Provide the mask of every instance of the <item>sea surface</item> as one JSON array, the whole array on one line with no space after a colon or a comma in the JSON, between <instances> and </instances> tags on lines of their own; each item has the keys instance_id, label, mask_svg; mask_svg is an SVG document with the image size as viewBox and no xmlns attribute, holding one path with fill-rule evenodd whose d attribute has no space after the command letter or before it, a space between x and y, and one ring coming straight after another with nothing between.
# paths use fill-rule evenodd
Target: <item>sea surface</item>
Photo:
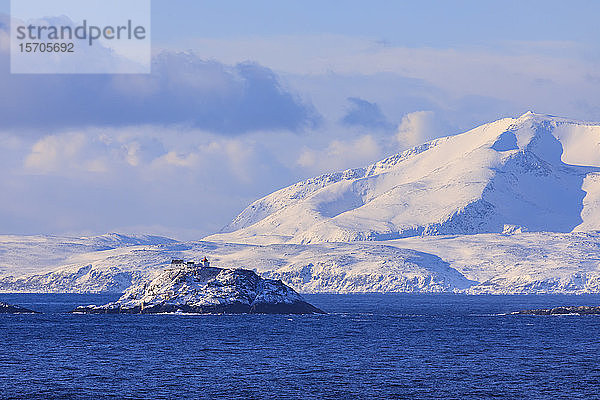
<instances>
[{"instance_id":1,"label":"sea surface","mask_svg":"<svg viewBox=\"0 0 600 400\"><path fill-rule=\"evenodd\" d=\"M0 315L0 399L389 399L600 399L600 316L526 316L504 315L516 310L564 305L600 305L600 296L498 296L375 294L365 295L307 295L305 299L329 313L325 315L74 315L67 313L77 305L106 303L116 298L108 295L0 294L0 300L43 312L35 315Z\"/></svg>"}]
</instances>

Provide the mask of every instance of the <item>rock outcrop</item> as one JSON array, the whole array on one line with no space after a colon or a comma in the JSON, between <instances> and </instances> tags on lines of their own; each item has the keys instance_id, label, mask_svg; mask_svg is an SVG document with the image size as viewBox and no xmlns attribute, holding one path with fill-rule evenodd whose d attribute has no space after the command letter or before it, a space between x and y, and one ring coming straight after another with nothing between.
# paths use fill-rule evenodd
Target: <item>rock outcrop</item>
<instances>
[{"instance_id":1,"label":"rock outcrop","mask_svg":"<svg viewBox=\"0 0 600 400\"><path fill-rule=\"evenodd\" d=\"M30 310L26 308L1 302L0 303L0 314L21 314L25 313L29 314L33 314L37 313L37 312Z\"/></svg>"},{"instance_id":2,"label":"rock outcrop","mask_svg":"<svg viewBox=\"0 0 600 400\"><path fill-rule=\"evenodd\" d=\"M586 315L600 315L600 306L564 306L548 309L541 309L525 310L517 312L514 314L527 315L565 315L569 314Z\"/></svg>"},{"instance_id":3,"label":"rock outcrop","mask_svg":"<svg viewBox=\"0 0 600 400\"><path fill-rule=\"evenodd\" d=\"M99 306L93 305L77 307L73 312L93 314L112 313L142 314L159 313L191 313L214 314L230 313L234 314L247 313L270 314L311 314L324 312L308 303L295 291L278 280L260 278L254 271L242 269L226 269L210 267L195 267L193 268L172 268L164 270L152 279L129 288L120 299L115 302Z\"/></svg>"}]
</instances>

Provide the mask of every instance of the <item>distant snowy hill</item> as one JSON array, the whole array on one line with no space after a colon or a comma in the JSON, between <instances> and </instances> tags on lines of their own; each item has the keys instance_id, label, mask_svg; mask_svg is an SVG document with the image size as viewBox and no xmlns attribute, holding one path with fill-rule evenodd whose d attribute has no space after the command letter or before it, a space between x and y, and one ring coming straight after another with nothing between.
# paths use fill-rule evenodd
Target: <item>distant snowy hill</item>
<instances>
[{"instance_id":1,"label":"distant snowy hill","mask_svg":"<svg viewBox=\"0 0 600 400\"><path fill-rule=\"evenodd\" d=\"M174 243L175 240L163 237L146 235L123 235L114 233L104 235L85 237L72 237L41 235L32 236L0 235L0 275L9 274L22 275L28 273L38 273L44 271L49 271L69 263L69 259L79 254L108 250L126 246L141 245L163 244Z\"/></svg>"},{"instance_id":2,"label":"distant snowy hill","mask_svg":"<svg viewBox=\"0 0 600 400\"><path fill-rule=\"evenodd\" d=\"M508 118L484 125L462 134L438 139L393 156L367 167L322 176L304 181L280 190L254 202L230 223L222 233L210 236L205 240L244 243L299 243L342 242L372 240L380 241L406 237L451 234L497 233L518 231L557 232L587 231L600 229L600 126L548 116L528 113L517 119Z\"/></svg>"},{"instance_id":3,"label":"distant snowy hill","mask_svg":"<svg viewBox=\"0 0 600 400\"><path fill-rule=\"evenodd\" d=\"M68 264L50 271L33 274L0 276L0 291L93 293L110 292L121 293L130 286L154 276L167 267L173 258L197 261L208 255L213 265L220 267L253 269L266 278L280 279L299 291L306 292L441 292L467 289L474 284L438 257L427 253L385 245L365 244L274 245L264 246L202 242L190 242L155 245L130 246L101 251L92 251L71 257Z\"/></svg>"},{"instance_id":4,"label":"distant snowy hill","mask_svg":"<svg viewBox=\"0 0 600 400\"><path fill-rule=\"evenodd\" d=\"M199 260L207 255L216 267L253 269L263 277L279 279L301 293L415 292L512 293L600 293L600 233L515 233L417 237L379 242L324 243L307 245L295 244L255 245L202 242L194 242L130 246L78 254L68 259L69 263L52 271L23 275L0 275L0 291L97 293L102 292L121 293L131 286L152 278L169 266L171 259Z\"/></svg>"}]
</instances>

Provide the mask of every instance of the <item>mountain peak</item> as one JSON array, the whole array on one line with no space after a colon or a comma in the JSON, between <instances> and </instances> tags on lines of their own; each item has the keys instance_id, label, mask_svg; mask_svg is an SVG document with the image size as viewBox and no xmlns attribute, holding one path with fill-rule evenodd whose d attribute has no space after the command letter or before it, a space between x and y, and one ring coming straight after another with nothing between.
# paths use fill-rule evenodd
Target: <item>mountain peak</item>
<instances>
[{"instance_id":1,"label":"mountain peak","mask_svg":"<svg viewBox=\"0 0 600 400\"><path fill-rule=\"evenodd\" d=\"M434 140L366 167L309 179L278 191L255 202L240 214L230 226L232 232L210 236L209 239L234 242L267 243L287 242L296 243L392 239L419 235L501 233L508 227L525 231L544 231L565 232L600 229L600 126L529 112L520 117L502 119L454 136Z\"/></svg>"},{"instance_id":2,"label":"mountain peak","mask_svg":"<svg viewBox=\"0 0 600 400\"><path fill-rule=\"evenodd\" d=\"M537 114L530 110L529 110L518 118L520 121L520 119L524 119L531 118L537 115L541 115L542 114Z\"/></svg>"}]
</instances>

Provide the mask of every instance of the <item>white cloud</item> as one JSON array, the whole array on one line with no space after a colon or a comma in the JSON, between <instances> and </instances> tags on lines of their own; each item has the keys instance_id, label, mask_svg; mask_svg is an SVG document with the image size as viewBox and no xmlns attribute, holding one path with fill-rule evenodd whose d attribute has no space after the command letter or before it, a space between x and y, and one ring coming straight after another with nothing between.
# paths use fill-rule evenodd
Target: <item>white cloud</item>
<instances>
[{"instance_id":1,"label":"white cloud","mask_svg":"<svg viewBox=\"0 0 600 400\"><path fill-rule=\"evenodd\" d=\"M405 115L398 127L396 137L401 147L406 148L415 146L426 142L438 137L447 136L447 132L444 132L442 124L438 122L434 113L430 111L417 111Z\"/></svg>"},{"instance_id":2,"label":"white cloud","mask_svg":"<svg viewBox=\"0 0 600 400\"><path fill-rule=\"evenodd\" d=\"M24 163L25 169L30 172L42 174L66 172L71 172L74 170L98 173L107 171L107 166L104 158L98 158L98 153L95 151L90 152L94 146L86 135L82 133L69 133L47 136L39 140L33 144L31 151L26 157Z\"/></svg>"},{"instance_id":3,"label":"white cloud","mask_svg":"<svg viewBox=\"0 0 600 400\"><path fill-rule=\"evenodd\" d=\"M369 135L363 135L354 140L347 141L337 140L331 141L325 149L319 149L304 147L297 159L297 164L306 169L315 173L332 172L349 168L362 166L373 161L381 155L382 149L373 136Z\"/></svg>"},{"instance_id":4,"label":"white cloud","mask_svg":"<svg viewBox=\"0 0 600 400\"><path fill-rule=\"evenodd\" d=\"M174 151L169 151L168 153L160 157L155 160L156 166L161 167L165 165L169 165L173 166L190 168L198 165L199 161L199 155L195 153L183 154L179 154Z\"/></svg>"},{"instance_id":5,"label":"white cloud","mask_svg":"<svg viewBox=\"0 0 600 400\"><path fill-rule=\"evenodd\" d=\"M102 129L98 128L49 134L39 139L0 132L0 148L5 154L0 160L0 190L14 195L0 199L0 219L4 221L5 232L22 233L107 232L129 227L153 227L152 232L168 232L173 236L195 239L218 230L250 202L272 191L274 186L284 186L299 178L288 166L294 164L300 148L297 144L301 136L291 133L274 136L272 132L264 132L232 138L195 129L177 127L137 126L137 127ZM14 198L24 199L14 203Z\"/></svg>"},{"instance_id":6,"label":"white cloud","mask_svg":"<svg viewBox=\"0 0 600 400\"><path fill-rule=\"evenodd\" d=\"M138 166L141 162L140 157L140 153L141 147L139 143L134 141L128 144L124 145L124 148L126 152L126 160L128 164L134 167Z\"/></svg>"},{"instance_id":7,"label":"white cloud","mask_svg":"<svg viewBox=\"0 0 600 400\"><path fill-rule=\"evenodd\" d=\"M374 38L325 34L315 35L297 35L243 38L213 39L205 38L192 40L188 45L201 49L204 57L217 59L228 64L250 59L261 63L281 72L303 75L310 74L318 75L332 73L348 75L368 75L387 72L434 82L444 87L461 88L465 80L470 84L462 90L477 90L479 77L486 77L486 87L495 82L494 87L501 87L497 79L510 77L514 79L533 78L557 79L568 82L585 70L593 70L593 64L584 62L585 49L578 43L565 41L519 42L496 43L486 47L440 48L391 46Z\"/></svg>"},{"instance_id":8,"label":"white cloud","mask_svg":"<svg viewBox=\"0 0 600 400\"><path fill-rule=\"evenodd\" d=\"M0 132L0 149L4 154L0 161L0 191L14 195L0 199L0 219L4 221L5 232L22 233L106 232L132 227L152 227L151 231L194 240L219 229L249 202L271 190L273 184L287 184L291 178L287 168L279 165L271 150L261 144L262 136L244 136L230 138L197 130L146 126L139 127L104 129L94 128L78 131L57 132L37 139ZM285 140L275 145L283 149L286 145ZM263 137L272 137L272 133L265 133ZM15 203L14 198L23 199Z\"/></svg>"},{"instance_id":9,"label":"white cloud","mask_svg":"<svg viewBox=\"0 0 600 400\"><path fill-rule=\"evenodd\" d=\"M85 175L90 172L109 172L118 173L125 167L142 174L169 173L173 168L190 170L202 173L216 169L230 171L242 181L250 182L254 164L260 161L256 156L258 150L254 139L250 136L235 138L229 138L193 129L182 130L174 128L149 127L142 127L101 129L93 128L85 131L57 133L45 136L31 144L30 150L24 158L25 171L40 174L53 174L59 176Z\"/></svg>"},{"instance_id":10,"label":"white cloud","mask_svg":"<svg viewBox=\"0 0 600 400\"><path fill-rule=\"evenodd\" d=\"M320 124L321 117L311 104L303 101L293 92L288 90L281 85L279 76L269 69L256 63L249 62L227 65L211 60L205 60L192 53L164 52L154 58L152 73L127 79L117 74L83 74L75 78L68 74L35 74L15 75L9 73L8 53L0 52L0 87L11 96L0 96L0 119L4 127L31 129L69 129L93 126L109 127L123 127L140 124L167 125L184 124L228 136L235 136L250 132L288 130L298 133Z\"/></svg>"},{"instance_id":11,"label":"white cloud","mask_svg":"<svg viewBox=\"0 0 600 400\"><path fill-rule=\"evenodd\" d=\"M565 115L573 118L594 119L599 110L595 106L600 85L596 58L589 56L597 51L579 43L566 41L514 42L501 42L488 45L456 48L438 48L394 46L382 42L375 38L334 35L298 35L291 36L214 39L203 38L191 41L184 46L201 49L203 57L216 59L229 63L250 59L268 66L287 79L296 81L343 76L348 78L346 97L359 96L378 103L386 114L393 118L386 106L396 90L396 96L430 96L433 91L438 91L432 101L454 114L464 112L458 107L464 97L490 98L496 101L493 116L485 115L482 119L472 118L467 125L483 123L491 118L518 114L532 108L538 112ZM351 84L379 74L413 79L432 89L416 91L410 87L403 88L412 93L402 93L402 87L381 86L359 91ZM333 86L327 79L320 79L310 96L316 99L331 91L322 84ZM419 104L412 104L411 109L400 109L401 112L413 111ZM320 112L327 107L315 100ZM366 92L377 92L377 98L367 95ZM475 100L473 107L480 107Z\"/></svg>"}]
</instances>

